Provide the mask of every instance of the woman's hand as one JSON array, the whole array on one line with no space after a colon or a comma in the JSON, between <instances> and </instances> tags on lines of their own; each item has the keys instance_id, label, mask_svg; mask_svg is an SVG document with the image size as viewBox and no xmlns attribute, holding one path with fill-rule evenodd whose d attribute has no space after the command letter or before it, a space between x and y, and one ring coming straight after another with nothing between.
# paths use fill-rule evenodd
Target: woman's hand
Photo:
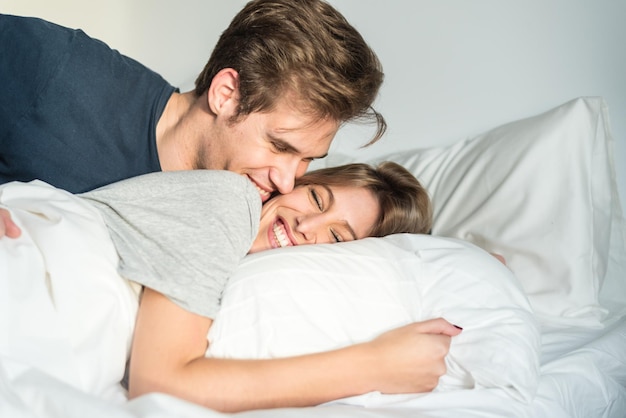
<instances>
[{"instance_id":1,"label":"woman's hand","mask_svg":"<svg viewBox=\"0 0 626 418\"><path fill-rule=\"evenodd\" d=\"M439 318L422 322L414 323L392 330L383 334L367 344L371 347L373 353L372 370L380 375L374 379L379 382L376 389L384 393L415 393L432 391L437 385L440 377L446 373L445 357L448 353L452 337L458 335L462 329L451 324L443 319Z\"/></svg>"},{"instance_id":2,"label":"woman's hand","mask_svg":"<svg viewBox=\"0 0 626 418\"><path fill-rule=\"evenodd\" d=\"M241 360L203 357L207 346L206 336L213 320L187 312L159 293L146 288L142 297L137 320L130 364L129 394L131 398L150 392L164 392L221 411L230 412L262 408L310 406L345 397L376 391L387 393L406 393L430 391L437 385L439 377L446 371L444 360L449 348L451 337L462 331L441 318L412 324L387 332L372 341L322 353L267 360Z\"/></svg>"},{"instance_id":3,"label":"woman's hand","mask_svg":"<svg viewBox=\"0 0 626 418\"><path fill-rule=\"evenodd\" d=\"M13 222L10 212L6 209L0 207L0 238L5 236L9 238L17 238L21 235L21 231L19 227Z\"/></svg>"}]
</instances>

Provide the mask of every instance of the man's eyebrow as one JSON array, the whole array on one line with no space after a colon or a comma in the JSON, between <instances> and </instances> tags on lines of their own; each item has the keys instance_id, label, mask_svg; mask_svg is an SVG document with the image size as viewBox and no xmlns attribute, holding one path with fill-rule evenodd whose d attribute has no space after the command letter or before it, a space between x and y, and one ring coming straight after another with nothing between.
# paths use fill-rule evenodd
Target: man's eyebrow
<instances>
[{"instance_id":1,"label":"man's eyebrow","mask_svg":"<svg viewBox=\"0 0 626 418\"><path fill-rule=\"evenodd\" d=\"M334 203L335 199L332 190L329 186L325 185L320 185L327 191L328 199L328 207L331 207ZM347 221L342 221L342 222L348 231L352 236L354 240L358 240L358 238L355 232L351 226Z\"/></svg>"}]
</instances>

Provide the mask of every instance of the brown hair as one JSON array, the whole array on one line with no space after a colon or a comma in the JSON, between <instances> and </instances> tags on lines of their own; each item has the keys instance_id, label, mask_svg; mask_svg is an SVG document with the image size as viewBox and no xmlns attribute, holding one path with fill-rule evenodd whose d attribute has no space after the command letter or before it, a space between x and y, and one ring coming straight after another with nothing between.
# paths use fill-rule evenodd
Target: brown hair
<instances>
[{"instance_id":1,"label":"brown hair","mask_svg":"<svg viewBox=\"0 0 626 418\"><path fill-rule=\"evenodd\" d=\"M203 70L196 80L195 94L199 97L207 91L215 75L224 68L231 68L239 72L239 105L235 121L254 112L271 111L281 97L296 97L298 109L320 119L330 118L341 123L348 121L374 121L377 126L376 134L366 146L378 140L386 130L386 121L372 106L383 80L382 67L377 57L356 29L332 6L322 0L256 0L248 3L234 18L229 26L222 34Z\"/></svg>"},{"instance_id":2,"label":"brown hair","mask_svg":"<svg viewBox=\"0 0 626 418\"><path fill-rule=\"evenodd\" d=\"M300 186L318 184L339 187L363 187L371 191L379 202L381 210L378 219L368 236L379 237L397 233L429 233L432 225L432 206L428 193L418 180L407 170L399 164L388 161L381 163L376 167L362 163L357 163L325 168L308 172L296 180L296 187Z\"/></svg>"}]
</instances>

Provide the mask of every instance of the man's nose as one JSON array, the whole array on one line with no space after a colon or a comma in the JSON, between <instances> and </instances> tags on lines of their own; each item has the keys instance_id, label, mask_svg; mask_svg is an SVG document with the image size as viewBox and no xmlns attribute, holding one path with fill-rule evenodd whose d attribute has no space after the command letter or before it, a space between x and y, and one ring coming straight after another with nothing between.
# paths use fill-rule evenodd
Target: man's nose
<instances>
[{"instance_id":1,"label":"man's nose","mask_svg":"<svg viewBox=\"0 0 626 418\"><path fill-rule=\"evenodd\" d=\"M271 180L279 193L284 194L290 193L293 190L296 177L302 176L308 168L309 162L299 158L295 158L290 161L286 162L281 166L272 171L271 176Z\"/></svg>"}]
</instances>

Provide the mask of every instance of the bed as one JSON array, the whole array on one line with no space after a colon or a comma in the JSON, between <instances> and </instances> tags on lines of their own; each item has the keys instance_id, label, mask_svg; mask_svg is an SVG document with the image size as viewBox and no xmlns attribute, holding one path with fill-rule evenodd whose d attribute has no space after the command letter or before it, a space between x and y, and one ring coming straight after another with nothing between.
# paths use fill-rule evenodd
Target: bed
<instances>
[{"instance_id":1,"label":"bed","mask_svg":"<svg viewBox=\"0 0 626 418\"><path fill-rule=\"evenodd\" d=\"M17 271L4 270L0 285L3 324L17 320L13 312L39 310L49 323L50 334L40 344L50 356L40 355L33 364L0 355L0 417L162 417L183 416L192 418L363 417L626 417L626 229L616 184L613 144L606 103L601 97L581 97L527 118L514 121L448 146L410 150L378 156L368 162L391 160L404 165L427 186L435 207L432 235L403 234L334 245L301 246L251 255L244 259L227 286L221 311L207 337L211 343L207 355L238 357L271 357L323 350L368 339L386 330L416 320L442 316L465 328L453 341L447 363L448 372L433 393L392 395L373 392L309 408L285 408L224 414L158 393L127 401L119 381L124 368L119 353L97 339L104 336L112 346L128 348L134 311L132 286L111 287L96 278L109 273L90 261L83 267L91 272L87 286L93 299L77 299L75 285L67 286L68 299L57 298L57 310L75 310L88 303L92 313L62 331L82 340L69 355L55 357L53 339L60 337L53 311L46 311L35 298L30 306L16 306L10 298L6 279ZM71 248L72 234L92 233L84 225L72 224L59 232L63 250L80 259L83 248ZM90 390L69 385L54 373L79 372ZM320 166L354 161L349 155L331 154ZM0 251L0 265L12 266L12 253ZM501 253L507 260L506 267L488 253ZM112 248L105 245L101 252L110 258ZM0 339L0 354L10 341ZM21 268L35 268L32 262Z\"/></svg>"}]
</instances>

